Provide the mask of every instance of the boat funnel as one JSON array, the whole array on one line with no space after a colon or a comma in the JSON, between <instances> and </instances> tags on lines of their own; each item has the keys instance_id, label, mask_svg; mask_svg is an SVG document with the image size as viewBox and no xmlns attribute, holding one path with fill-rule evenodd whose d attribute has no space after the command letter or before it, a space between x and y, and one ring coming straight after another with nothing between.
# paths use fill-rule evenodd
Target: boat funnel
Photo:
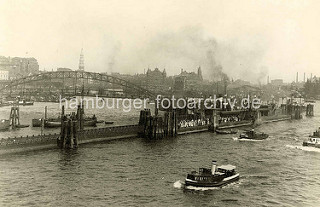
<instances>
[{"instance_id":1,"label":"boat funnel","mask_svg":"<svg viewBox=\"0 0 320 207\"><path fill-rule=\"evenodd\" d=\"M211 172L212 170L212 175L214 175L216 170L216 161L213 160L212 163L212 167Z\"/></svg>"}]
</instances>

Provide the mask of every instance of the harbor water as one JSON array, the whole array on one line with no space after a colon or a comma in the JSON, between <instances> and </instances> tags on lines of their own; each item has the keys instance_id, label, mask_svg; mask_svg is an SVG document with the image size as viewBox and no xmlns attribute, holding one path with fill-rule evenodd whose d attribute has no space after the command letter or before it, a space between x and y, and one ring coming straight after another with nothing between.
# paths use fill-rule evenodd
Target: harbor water
<instances>
[{"instance_id":1,"label":"harbor water","mask_svg":"<svg viewBox=\"0 0 320 207\"><path fill-rule=\"evenodd\" d=\"M272 123L261 125L256 130L266 132L271 136L267 140L254 142L237 140L235 135L219 135L207 132L157 140L145 140L140 138L110 141L102 143L82 145L76 150L67 150L53 149L14 154L0 155L0 206L320 206L320 150L302 146L302 142L315 130L320 126L320 108L317 102L314 117L297 120ZM183 190L183 182L187 173L200 167L210 167L211 160L217 160L217 164L231 164L237 166L237 170L240 174L240 180L223 188ZM120 110L97 112L98 120L101 113L104 119L110 118L121 124L132 124L137 123L139 114L138 110L127 113ZM27 106L20 108L20 115L28 118L27 122L37 113L40 119L44 104L37 103L33 106ZM39 129L20 129L13 132L18 136L27 133L39 132ZM11 136L12 132L0 132L1 137ZM9 113L9 109L1 108L1 117L5 113ZM48 106L50 114L57 105L53 104Z\"/></svg>"}]
</instances>

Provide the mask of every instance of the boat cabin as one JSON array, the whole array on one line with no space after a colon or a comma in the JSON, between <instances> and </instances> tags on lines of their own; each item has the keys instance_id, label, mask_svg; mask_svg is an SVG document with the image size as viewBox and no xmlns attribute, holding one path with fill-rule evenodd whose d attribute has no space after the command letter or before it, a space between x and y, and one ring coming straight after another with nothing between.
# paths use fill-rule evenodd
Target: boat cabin
<instances>
[{"instance_id":1,"label":"boat cabin","mask_svg":"<svg viewBox=\"0 0 320 207\"><path fill-rule=\"evenodd\" d=\"M319 129L317 131L313 132L313 136L316 137L320 137L320 126Z\"/></svg>"},{"instance_id":2,"label":"boat cabin","mask_svg":"<svg viewBox=\"0 0 320 207\"><path fill-rule=\"evenodd\" d=\"M310 141L314 143L320 143L320 138L310 138Z\"/></svg>"},{"instance_id":3,"label":"boat cabin","mask_svg":"<svg viewBox=\"0 0 320 207\"><path fill-rule=\"evenodd\" d=\"M219 166L217 171L221 173L223 173L227 175L228 176L233 175L235 172L236 167L232 165L221 165L223 166Z\"/></svg>"}]
</instances>

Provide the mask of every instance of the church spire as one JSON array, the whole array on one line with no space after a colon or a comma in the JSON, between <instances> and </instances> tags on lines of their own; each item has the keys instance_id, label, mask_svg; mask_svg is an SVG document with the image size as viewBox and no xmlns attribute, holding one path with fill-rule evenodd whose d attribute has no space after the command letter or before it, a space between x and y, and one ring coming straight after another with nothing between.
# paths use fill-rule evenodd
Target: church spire
<instances>
[{"instance_id":1,"label":"church spire","mask_svg":"<svg viewBox=\"0 0 320 207\"><path fill-rule=\"evenodd\" d=\"M84 61L83 48L81 50L79 64L79 71L84 71Z\"/></svg>"},{"instance_id":2,"label":"church spire","mask_svg":"<svg viewBox=\"0 0 320 207\"><path fill-rule=\"evenodd\" d=\"M201 68L199 65L198 70L198 76L200 80L203 80Z\"/></svg>"}]
</instances>

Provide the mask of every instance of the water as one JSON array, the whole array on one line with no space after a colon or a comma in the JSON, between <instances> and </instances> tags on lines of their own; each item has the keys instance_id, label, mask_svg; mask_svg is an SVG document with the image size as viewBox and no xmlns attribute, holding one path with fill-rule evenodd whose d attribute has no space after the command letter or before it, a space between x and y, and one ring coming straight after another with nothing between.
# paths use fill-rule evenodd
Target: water
<instances>
[{"instance_id":1,"label":"water","mask_svg":"<svg viewBox=\"0 0 320 207\"><path fill-rule=\"evenodd\" d=\"M139 139L111 141L98 144L83 145L78 150L60 150L56 149L0 156L0 206L320 206L320 152L311 148L301 147L302 141L318 127L320 122L320 108L318 103L315 117L296 121L289 121L267 124L257 128L269 134L270 138L261 142L247 142L234 139L235 135L218 135L210 133L193 134L160 140L150 141ZM212 159L218 160L218 164L235 164L240 175L239 181L225 187L208 190L201 189L184 191L182 187L182 183L187 173L200 167L209 167ZM137 113L133 113L129 116L136 117Z\"/></svg>"}]
</instances>

